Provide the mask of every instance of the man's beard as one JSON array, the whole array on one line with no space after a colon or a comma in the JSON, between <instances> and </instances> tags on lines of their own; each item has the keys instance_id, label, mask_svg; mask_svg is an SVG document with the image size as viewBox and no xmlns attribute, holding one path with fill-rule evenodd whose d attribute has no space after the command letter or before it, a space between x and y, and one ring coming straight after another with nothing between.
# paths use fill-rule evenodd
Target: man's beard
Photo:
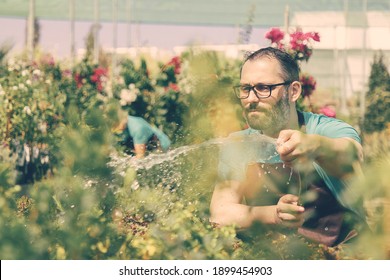
<instances>
[{"instance_id":1,"label":"man's beard","mask_svg":"<svg viewBox=\"0 0 390 280\"><path fill-rule=\"evenodd\" d=\"M247 121L249 126L253 129L259 130L273 134L278 132L286 128L290 117L290 109L288 95L284 94L277 104L274 105L270 110L259 108L255 104L251 104L246 108L244 109L245 117ZM251 110L258 110L261 115L253 114L249 115Z\"/></svg>"}]
</instances>

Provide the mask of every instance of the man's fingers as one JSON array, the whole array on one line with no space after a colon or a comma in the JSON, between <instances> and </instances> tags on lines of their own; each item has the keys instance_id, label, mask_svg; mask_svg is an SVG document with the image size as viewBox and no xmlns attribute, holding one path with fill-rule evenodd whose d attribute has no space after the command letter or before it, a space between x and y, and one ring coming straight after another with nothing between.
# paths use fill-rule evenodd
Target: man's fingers
<instances>
[{"instance_id":1,"label":"man's fingers","mask_svg":"<svg viewBox=\"0 0 390 280\"><path fill-rule=\"evenodd\" d=\"M291 136L293 134L294 130L282 130L282 132L281 130L277 139L276 143L279 147L279 145L283 145Z\"/></svg>"},{"instance_id":2,"label":"man's fingers","mask_svg":"<svg viewBox=\"0 0 390 280\"><path fill-rule=\"evenodd\" d=\"M277 152L282 156L286 156L294 151L295 149L293 145L289 144L289 142L286 143L278 146L277 147Z\"/></svg>"},{"instance_id":3,"label":"man's fingers","mask_svg":"<svg viewBox=\"0 0 390 280\"><path fill-rule=\"evenodd\" d=\"M291 194L285 194L287 195L283 195L279 200L279 202L281 202L285 203L290 204L294 202L298 202L299 198L298 196Z\"/></svg>"},{"instance_id":4,"label":"man's fingers","mask_svg":"<svg viewBox=\"0 0 390 280\"><path fill-rule=\"evenodd\" d=\"M279 213L278 217L283 221L296 221L301 219L302 215L298 214L294 214L283 212L285 213Z\"/></svg>"},{"instance_id":5,"label":"man's fingers","mask_svg":"<svg viewBox=\"0 0 390 280\"><path fill-rule=\"evenodd\" d=\"M293 213L291 214L299 213L303 213L305 209L301 206L299 206L296 204L282 204L284 205L279 205L278 209L278 213Z\"/></svg>"}]
</instances>

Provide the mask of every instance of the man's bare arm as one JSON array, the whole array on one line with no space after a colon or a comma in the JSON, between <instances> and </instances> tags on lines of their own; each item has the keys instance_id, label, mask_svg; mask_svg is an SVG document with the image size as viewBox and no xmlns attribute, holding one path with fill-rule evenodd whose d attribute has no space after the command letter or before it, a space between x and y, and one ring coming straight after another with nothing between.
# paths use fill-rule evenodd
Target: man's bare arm
<instances>
[{"instance_id":1,"label":"man's bare arm","mask_svg":"<svg viewBox=\"0 0 390 280\"><path fill-rule=\"evenodd\" d=\"M303 221L302 215L304 211L303 207L297 205L298 197L291 195L286 195L282 197L277 205L261 206L249 206L242 203L243 196L240 187L240 183L236 181L226 181L216 185L210 205L211 216L210 221L218 224L222 226L227 225L235 225L240 228L248 228L255 222L259 222L263 224L276 225L276 224L289 227L295 227L301 225Z\"/></svg>"}]
</instances>

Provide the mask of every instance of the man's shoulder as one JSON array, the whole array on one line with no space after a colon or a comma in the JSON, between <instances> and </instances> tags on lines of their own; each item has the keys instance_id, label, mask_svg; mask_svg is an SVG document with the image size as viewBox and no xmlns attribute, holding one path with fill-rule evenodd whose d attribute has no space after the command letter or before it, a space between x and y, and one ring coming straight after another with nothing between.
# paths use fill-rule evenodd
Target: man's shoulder
<instances>
[{"instance_id":1,"label":"man's shoulder","mask_svg":"<svg viewBox=\"0 0 390 280\"><path fill-rule=\"evenodd\" d=\"M361 141L358 133L354 127L342 120L335 118L326 116L321 114L317 114L309 112L302 112L305 121L306 127L306 132L309 134L317 134L325 136L332 138L337 138L346 137L351 138L359 142Z\"/></svg>"}]
</instances>

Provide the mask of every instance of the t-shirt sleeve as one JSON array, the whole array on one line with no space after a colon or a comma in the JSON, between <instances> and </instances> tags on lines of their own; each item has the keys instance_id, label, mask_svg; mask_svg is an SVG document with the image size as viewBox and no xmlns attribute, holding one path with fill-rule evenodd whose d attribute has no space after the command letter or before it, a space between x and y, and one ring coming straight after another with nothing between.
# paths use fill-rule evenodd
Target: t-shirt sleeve
<instances>
[{"instance_id":1,"label":"t-shirt sleeve","mask_svg":"<svg viewBox=\"0 0 390 280\"><path fill-rule=\"evenodd\" d=\"M358 133L352 126L348 124L343 121L337 119L319 115L316 119L311 120L308 125L308 134L316 134L324 136L331 138L341 138L345 137L350 138L355 140L359 143L361 143L361 139Z\"/></svg>"}]
</instances>

